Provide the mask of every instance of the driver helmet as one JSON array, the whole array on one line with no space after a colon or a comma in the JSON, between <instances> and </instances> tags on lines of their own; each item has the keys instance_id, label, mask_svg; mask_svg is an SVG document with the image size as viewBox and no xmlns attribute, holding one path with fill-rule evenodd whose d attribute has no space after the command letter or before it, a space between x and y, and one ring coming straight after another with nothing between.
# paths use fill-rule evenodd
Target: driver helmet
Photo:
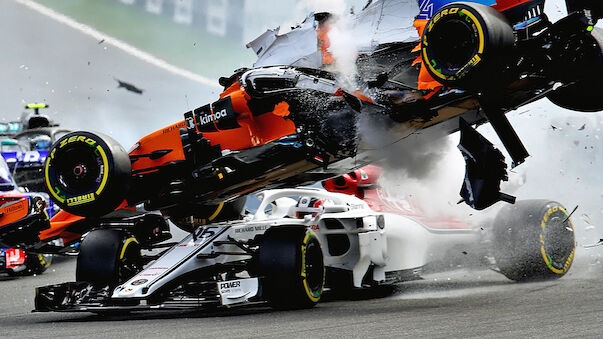
<instances>
[{"instance_id":1,"label":"driver helmet","mask_svg":"<svg viewBox=\"0 0 603 339\"><path fill-rule=\"evenodd\" d=\"M39 135L33 138L32 138L30 142L31 150L48 150L50 149L52 145L52 141L50 137L46 135Z\"/></svg>"},{"instance_id":2,"label":"driver helmet","mask_svg":"<svg viewBox=\"0 0 603 339\"><path fill-rule=\"evenodd\" d=\"M296 218L303 219L306 215L310 215L313 217L315 217L323 211L322 203L325 201L315 197L301 196L295 207L295 214Z\"/></svg>"}]
</instances>

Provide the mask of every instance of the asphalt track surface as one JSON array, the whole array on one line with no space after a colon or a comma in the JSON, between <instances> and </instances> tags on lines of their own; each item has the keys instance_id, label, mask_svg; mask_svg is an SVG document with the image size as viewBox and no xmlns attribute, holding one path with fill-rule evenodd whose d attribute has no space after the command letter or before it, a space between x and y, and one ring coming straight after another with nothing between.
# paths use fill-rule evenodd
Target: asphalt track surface
<instances>
[{"instance_id":1,"label":"asphalt track surface","mask_svg":"<svg viewBox=\"0 0 603 339\"><path fill-rule=\"evenodd\" d=\"M31 313L35 287L74 280L75 260L71 258L57 260L43 275L15 278L0 276L0 338L123 337L169 337L178 338L219 337L549 337L601 337L603 333L603 272L600 265L594 265L587 259L577 261L568 275L556 281L521 284L513 283L495 272L483 269L446 272L427 275L424 280L402 284L394 294L383 298L355 296L353 300L328 298L313 309L298 311L275 311L265 307L241 308L208 313L190 312L139 313L126 316L103 317L86 313ZM158 69L118 50L104 46L91 38L55 22L11 1L3 0L0 4L2 17L0 65L2 69L0 85L1 118L11 119L22 108L20 100L29 101L46 100L52 105L54 116L74 129L83 126L113 134L119 141L132 143L139 136L180 118L182 112L215 98L216 90ZM146 90L141 96L116 88L115 78L131 82Z\"/></svg>"},{"instance_id":2,"label":"asphalt track surface","mask_svg":"<svg viewBox=\"0 0 603 339\"><path fill-rule=\"evenodd\" d=\"M4 46L0 55L0 120L17 120L26 103L44 101L51 107L43 111L67 128L98 131L112 136L127 149L142 136L183 119L183 113L215 100L220 91L219 87L196 82L159 68L117 48L40 14L23 5L10 0L2 0L0 4L1 21L0 46ZM143 90L142 96L119 87L117 79L132 84Z\"/></svg>"},{"instance_id":3,"label":"asphalt track surface","mask_svg":"<svg viewBox=\"0 0 603 339\"><path fill-rule=\"evenodd\" d=\"M32 313L34 287L74 279L75 260L71 258L53 264L48 272L36 277L0 278L0 338L129 337L217 338L222 337L364 337L443 337L581 337L600 337L603 332L603 303L600 268L590 271L587 265L575 265L565 277L556 281L532 283L513 283L497 273L485 270L454 271L427 275L424 280L401 284L393 295L382 298L367 296L356 296L352 300L336 299L326 300L313 309L297 311L275 311L265 307L241 308L210 312L188 311L131 314L124 316L100 316L87 313Z\"/></svg>"}]
</instances>

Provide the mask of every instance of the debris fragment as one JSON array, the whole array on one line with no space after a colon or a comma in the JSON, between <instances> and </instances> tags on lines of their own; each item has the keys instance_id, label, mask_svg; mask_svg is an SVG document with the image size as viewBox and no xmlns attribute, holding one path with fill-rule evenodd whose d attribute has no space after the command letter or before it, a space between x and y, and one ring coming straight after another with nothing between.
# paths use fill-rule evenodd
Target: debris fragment
<instances>
[{"instance_id":1,"label":"debris fragment","mask_svg":"<svg viewBox=\"0 0 603 339\"><path fill-rule=\"evenodd\" d=\"M600 239L599 242L591 245L585 245L582 247L589 248L590 248L603 245L603 239Z\"/></svg>"},{"instance_id":2,"label":"debris fragment","mask_svg":"<svg viewBox=\"0 0 603 339\"><path fill-rule=\"evenodd\" d=\"M581 217L582 220L589 225L592 225L592 221L589 215L585 214L582 214Z\"/></svg>"},{"instance_id":3,"label":"debris fragment","mask_svg":"<svg viewBox=\"0 0 603 339\"><path fill-rule=\"evenodd\" d=\"M556 130L559 128L553 125L550 125L550 126L552 130Z\"/></svg>"},{"instance_id":4,"label":"debris fragment","mask_svg":"<svg viewBox=\"0 0 603 339\"><path fill-rule=\"evenodd\" d=\"M572 211L563 221L564 224L573 214L577 209L579 205L576 205Z\"/></svg>"},{"instance_id":5,"label":"debris fragment","mask_svg":"<svg viewBox=\"0 0 603 339\"><path fill-rule=\"evenodd\" d=\"M584 124L579 128L577 129L580 131L581 131L585 129L586 124Z\"/></svg>"},{"instance_id":6,"label":"debris fragment","mask_svg":"<svg viewBox=\"0 0 603 339\"><path fill-rule=\"evenodd\" d=\"M103 43L104 41L105 43L105 39L101 39L98 43L99 45Z\"/></svg>"},{"instance_id":7,"label":"debris fragment","mask_svg":"<svg viewBox=\"0 0 603 339\"><path fill-rule=\"evenodd\" d=\"M129 91L139 94L142 94L144 90L139 88L132 84L127 82L122 81L116 78L115 79L118 83L118 88L124 88Z\"/></svg>"},{"instance_id":8,"label":"debris fragment","mask_svg":"<svg viewBox=\"0 0 603 339\"><path fill-rule=\"evenodd\" d=\"M463 254L466 255L469 253L466 251L462 251Z\"/></svg>"}]
</instances>

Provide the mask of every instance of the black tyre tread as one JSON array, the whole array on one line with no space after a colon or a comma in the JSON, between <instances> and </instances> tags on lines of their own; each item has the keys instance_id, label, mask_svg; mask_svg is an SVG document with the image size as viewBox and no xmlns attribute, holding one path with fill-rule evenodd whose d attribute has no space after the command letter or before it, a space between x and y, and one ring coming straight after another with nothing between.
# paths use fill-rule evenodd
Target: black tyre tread
<instances>
[{"instance_id":1,"label":"black tyre tread","mask_svg":"<svg viewBox=\"0 0 603 339\"><path fill-rule=\"evenodd\" d=\"M517 202L513 205L507 205L500 210L494 222L494 240L493 253L500 272L511 280L520 281L543 280L560 278L567 273L572 264L575 247L574 231L567 233L564 237L571 236L573 246L570 254L564 252L564 256L569 255L563 268L563 272L555 272L545 263L540 247L541 223L547 211L556 206L562 208L565 212L564 216L568 213L559 202L545 200L526 200ZM569 219L563 223L563 227L574 227ZM551 224L546 226L555 226ZM569 241L566 237L565 241Z\"/></svg>"},{"instance_id":2,"label":"black tyre tread","mask_svg":"<svg viewBox=\"0 0 603 339\"><path fill-rule=\"evenodd\" d=\"M289 227L280 226L269 229L265 234L259 252L259 258L260 274L264 275L263 290L264 296L272 307L279 309L297 309L313 307L318 301L310 299L306 293L301 275L301 246L308 231L304 227L296 226ZM321 251L320 260L322 267L322 283L319 294L321 294L324 287L324 264ZM309 241L319 246L318 238L313 234Z\"/></svg>"},{"instance_id":3,"label":"black tyre tread","mask_svg":"<svg viewBox=\"0 0 603 339\"><path fill-rule=\"evenodd\" d=\"M10 276L24 276L41 274L46 271L52 262L52 256L48 255L45 257L40 258L41 254L27 253L24 265L27 267L23 270L18 272L8 269L6 273Z\"/></svg>"},{"instance_id":4,"label":"black tyre tread","mask_svg":"<svg viewBox=\"0 0 603 339\"><path fill-rule=\"evenodd\" d=\"M130 277L120 276L120 255L125 244L125 240L131 238L119 230L111 229L100 229L92 231L85 237L80 246L80 252L77 258L76 271L76 281L82 281L87 282L95 286L115 286L123 280ZM138 254L141 250L138 246Z\"/></svg>"},{"instance_id":5,"label":"black tyre tread","mask_svg":"<svg viewBox=\"0 0 603 339\"><path fill-rule=\"evenodd\" d=\"M25 263L30 274L40 274L47 270L47 268L51 265L52 261L52 255L45 256L41 254L28 254L27 258Z\"/></svg>"},{"instance_id":6,"label":"black tyre tread","mask_svg":"<svg viewBox=\"0 0 603 339\"><path fill-rule=\"evenodd\" d=\"M51 156L47 157L47 174L45 178L46 185L55 203L63 209L70 213L86 217L98 217L113 211L125 198L130 186L131 176L131 163L128 154L119 143L110 137L100 133L94 133L82 131L76 131L68 134L57 140L49 152ZM65 141L78 136L93 140L102 148L106 155L108 169L104 169L108 175L104 188L96 195L97 186L92 186L88 189L80 189L82 192L72 192L59 179L56 170L58 166L57 162L60 157L74 147L81 146L82 142L78 141L66 143L63 149L60 145ZM67 199L85 196L90 193L95 193L95 199L84 203L69 206ZM55 195L55 188L59 188L61 192ZM96 146L85 151L95 150ZM57 197L66 198L63 202ZM70 156L65 159L72 159Z\"/></svg>"},{"instance_id":7,"label":"black tyre tread","mask_svg":"<svg viewBox=\"0 0 603 339\"><path fill-rule=\"evenodd\" d=\"M175 207L162 211L163 214L169 216L171 222L178 227L183 230L190 233L195 229L198 224L204 224L241 219L245 208L246 196L216 205L181 204ZM195 226L192 226L190 222L190 217L192 213L195 222Z\"/></svg>"},{"instance_id":8,"label":"black tyre tread","mask_svg":"<svg viewBox=\"0 0 603 339\"><path fill-rule=\"evenodd\" d=\"M476 16L484 31L485 48L481 56L482 61L461 77L457 79L447 80L442 79L437 76L427 60L423 60L430 75L438 81L448 86L466 88L483 88L485 86L496 86L492 76L497 69L501 64L501 60L510 50L514 43L513 29L504 15L492 7L476 3L464 2L454 2L443 7L434 14L427 27L436 17L441 12L450 8L459 7L466 9ZM427 28L424 33L424 39L430 40ZM422 50L427 48L422 42ZM437 21L434 26L438 24Z\"/></svg>"}]
</instances>

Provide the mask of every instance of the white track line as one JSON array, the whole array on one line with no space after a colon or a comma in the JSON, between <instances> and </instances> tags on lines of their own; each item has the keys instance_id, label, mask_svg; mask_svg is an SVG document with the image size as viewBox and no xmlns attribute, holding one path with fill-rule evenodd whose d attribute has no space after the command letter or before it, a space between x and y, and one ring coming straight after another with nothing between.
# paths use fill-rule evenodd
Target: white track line
<instances>
[{"instance_id":1,"label":"white track line","mask_svg":"<svg viewBox=\"0 0 603 339\"><path fill-rule=\"evenodd\" d=\"M58 22L64 24L85 34L99 41L104 40L104 43L111 45L123 51L128 54L167 71L208 86L219 87L217 81L202 76L170 64L167 62L150 54L140 50L120 40L107 35L87 25L78 22L45 6L31 0L14 0L17 2L28 7L33 10Z\"/></svg>"}]
</instances>

